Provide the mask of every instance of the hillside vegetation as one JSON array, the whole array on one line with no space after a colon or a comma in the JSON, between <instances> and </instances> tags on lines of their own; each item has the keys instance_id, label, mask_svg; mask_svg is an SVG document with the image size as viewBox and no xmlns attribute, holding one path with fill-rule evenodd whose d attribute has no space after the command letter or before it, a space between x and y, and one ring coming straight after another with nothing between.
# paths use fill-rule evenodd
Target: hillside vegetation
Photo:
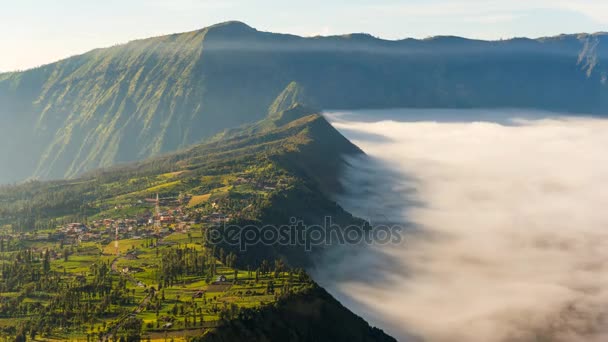
<instances>
[{"instance_id":1,"label":"hillside vegetation","mask_svg":"<svg viewBox=\"0 0 608 342\"><path fill-rule=\"evenodd\" d=\"M363 319L352 314L324 290L318 287L314 287L309 290L294 295L254 314L243 313L241 316L216 330L211 332L204 336L193 340L193 342L222 342L255 341L281 342L285 341L300 342L304 341L327 342L350 342L354 341L365 342L377 341L390 342L397 341L380 330L369 326Z\"/></svg>"},{"instance_id":2,"label":"hillside vegetation","mask_svg":"<svg viewBox=\"0 0 608 342\"><path fill-rule=\"evenodd\" d=\"M0 226L16 234L26 234L48 229L71 222L84 222L104 218L121 219L149 214L153 209L141 201L156 197L182 199L186 208L193 217L220 212L232 222L242 224L288 224L292 216L312 224L322 223L325 216L334 216L339 223L359 222L330 199L330 192L340 191L339 174L344 165L343 156L363 153L342 136L321 116L310 112L299 104L286 111L296 119L281 126L269 116L272 128L256 133L248 133L260 124L242 128L242 135L233 130L233 135L195 146L183 151L132 164L94 171L73 180L51 181L47 182L33 181L14 186L0 186ZM309 261L300 249L277 247L249 251L246 258L252 265L281 256L297 266L307 265Z\"/></svg>"},{"instance_id":3,"label":"hillside vegetation","mask_svg":"<svg viewBox=\"0 0 608 342\"><path fill-rule=\"evenodd\" d=\"M352 216L331 200L327 191L339 188L338 175L344 165L344 156L362 152L343 137L321 116L297 103L284 110L276 111L263 120L185 150L136 163L91 172L76 179L47 182L33 181L18 185L0 187L0 308L0 336L20 341L42 337L46 340L159 340L168 339L204 341L281 340L308 341L395 341L380 330L371 327L316 285L301 268L331 245L317 246L308 252L302 243L257 243L244 250L223 241L213 241L209 232L233 226L287 225L292 217L309 224L321 224L328 215L340 226L364 222ZM154 214L156 205L163 213ZM164 224L161 217L171 217Z\"/></svg>"}]
</instances>

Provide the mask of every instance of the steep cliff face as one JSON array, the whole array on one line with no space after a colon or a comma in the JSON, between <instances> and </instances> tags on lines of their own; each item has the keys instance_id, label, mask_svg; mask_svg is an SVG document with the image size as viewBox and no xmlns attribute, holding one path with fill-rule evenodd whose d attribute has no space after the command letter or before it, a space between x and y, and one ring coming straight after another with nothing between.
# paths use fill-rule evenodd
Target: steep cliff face
<instances>
[{"instance_id":1,"label":"steep cliff face","mask_svg":"<svg viewBox=\"0 0 608 342\"><path fill-rule=\"evenodd\" d=\"M220 36L235 29L254 30L243 25L227 24L192 32L142 40L106 49L95 50L85 54L21 73L5 74L0 82L0 99L3 103L0 115L4 143L0 154L12 162L0 177L12 179L30 176L45 178L71 177L90 169L143 158L174 150L192 144L225 128L256 121L261 118L255 113L265 113L264 109L282 89L278 87L270 92L266 86L257 91L250 80L245 82L246 72L238 82L237 74L241 71L223 69L212 54L203 58L203 52L207 45L217 45L215 36Z\"/></svg>"},{"instance_id":2,"label":"steep cliff face","mask_svg":"<svg viewBox=\"0 0 608 342\"><path fill-rule=\"evenodd\" d=\"M297 101L323 108L402 107L526 107L588 113L608 113L607 72L606 64L608 36L603 34L562 36L535 40L519 39L496 42L477 41L454 37L440 37L424 40L387 41L361 34L341 36L307 38L258 31L242 23L228 22L196 31L135 41L122 45L97 50L24 72L0 74L0 153L6 166L0 169L0 182L9 182L29 177L48 178L72 177L88 170L152 156L196 143L225 129L255 122L263 118L269 108L279 113Z\"/></svg>"}]
</instances>

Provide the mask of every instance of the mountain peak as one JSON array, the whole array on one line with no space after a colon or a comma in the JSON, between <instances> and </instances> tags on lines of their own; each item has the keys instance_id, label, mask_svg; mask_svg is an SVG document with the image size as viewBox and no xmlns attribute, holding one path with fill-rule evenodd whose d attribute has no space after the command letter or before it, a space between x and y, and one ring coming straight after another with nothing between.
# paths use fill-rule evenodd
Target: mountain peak
<instances>
[{"instance_id":1,"label":"mountain peak","mask_svg":"<svg viewBox=\"0 0 608 342\"><path fill-rule=\"evenodd\" d=\"M306 104L309 106L313 106L314 102L307 96L303 86L297 82L293 81L287 85L287 86L279 95L271 105L268 111L268 116L272 118L273 117L280 117L282 112L286 111L293 108L296 104Z\"/></svg>"},{"instance_id":2,"label":"mountain peak","mask_svg":"<svg viewBox=\"0 0 608 342\"><path fill-rule=\"evenodd\" d=\"M232 20L233 21L228 21L212 25L207 28L208 30L213 31L219 31L227 33L248 32L254 32L258 30L250 26L245 23L240 21Z\"/></svg>"}]
</instances>

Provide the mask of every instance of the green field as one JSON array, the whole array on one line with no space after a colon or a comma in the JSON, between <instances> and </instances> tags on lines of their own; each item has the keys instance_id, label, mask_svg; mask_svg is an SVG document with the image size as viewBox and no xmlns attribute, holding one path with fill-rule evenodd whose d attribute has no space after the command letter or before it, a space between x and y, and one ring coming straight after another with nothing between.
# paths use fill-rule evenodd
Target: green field
<instances>
[{"instance_id":1,"label":"green field","mask_svg":"<svg viewBox=\"0 0 608 342\"><path fill-rule=\"evenodd\" d=\"M105 307L103 314L90 316L82 319L64 317L61 321L60 328L50 328L36 332L37 339L43 341L74 340L82 341L103 335L124 334L121 327L129 313L141 322L140 335L154 340L179 337L196 336L216 327L222 318L233 317L239 310L257 308L273 303L284 294L298 291L309 286L308 280L287 271L261 272L233 269L209 254L208 249L203 246L203 236L199 228L190 232L174 233L162 239L163 245L157 246L151 244L152 240L138 239L124 239L119 241L119 256L115 255L114 241L104 246L91 242L65 248L68 257L58 254L50 260L49 281L84 289L100 280L99 269L105 267L109 273L105 281L111 283L112 293L117 293L114 304L106 295L89 297L81 296L78 303L87 307ZM31 308L54 308L48 314L60 316L66 313L55 304L57 300L70 301L63 289L50 290L33 283L22 287L20 291L2 292L2 305L8 305L12 299L33 313L20 314L18 319L0 316L0 333L4 336L10 336L12 331L39 321L41 316ZM206 260L199 271L175 271L182 263L192 261L195 256L200 260ZM30 243L30 248L39 251L53 248L53 243ZM3 260L14 260L21 252L0 252ZM37 258L31 261L34 265L42 265L45 258ZM165 277L170 269L175 275L168 281ZM180 254L186 255L185 259L170 259ZM219 283L215 282L220 275L226 279Z\"/></svg>"}]
</instances>

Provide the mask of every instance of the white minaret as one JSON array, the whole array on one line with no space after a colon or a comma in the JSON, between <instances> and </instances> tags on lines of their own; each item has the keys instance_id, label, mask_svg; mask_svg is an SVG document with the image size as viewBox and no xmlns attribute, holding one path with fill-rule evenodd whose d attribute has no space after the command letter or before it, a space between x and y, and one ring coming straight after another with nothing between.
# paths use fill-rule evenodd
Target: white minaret
<instances>
[{"instance_id":1,"label":"white minaret","mask_svg":"<svg viewBox=\"0 0 608 342\"><path fill-rule=\"evenodd\" d=\"M116 256L119 256L119 238L118 225L116 225L115 228L115 250Z\"/></svg>"},{"instance_id":2,"label":"white minaret","mask_svg":"<svg viewBox=\"0 0 608 342\"><path fill-rule=\"evenodd\" d=\"M157 192L156 197L155 213L154 224L155 230L157 234L160 233L161 224L160 219L161 214L160 207L160 202L158 193Z\"/></svg>"}]
</instances>

